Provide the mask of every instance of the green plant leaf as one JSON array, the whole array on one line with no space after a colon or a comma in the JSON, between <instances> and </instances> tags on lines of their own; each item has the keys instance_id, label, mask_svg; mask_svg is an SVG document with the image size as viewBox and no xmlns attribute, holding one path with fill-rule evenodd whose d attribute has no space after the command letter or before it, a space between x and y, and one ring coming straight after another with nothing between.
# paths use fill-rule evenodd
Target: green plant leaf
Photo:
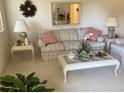
<instances>
[{"instance_id":1,"label":"green plant leaf","mask_svg":"<svg viewBox=\"0 0 124 93\"><path fill-rule=\"evenodd\" d=\"M32 87L37 85L41 83L40 82L39 78L36 77L32 77L27 83L27 89L30 90L31 90Z\"/></svg>"},{"instance_id":2,"label":"green plant leaf","mask_svg":"<svg viewBox=\"0 0 124 93\"><path fill-rule=\"evenodd\" d=\"M27 90L26 89L25 86L22 81L18 79L14 79L13 82L16 87L23 91Z\"/></svg>"},{"instance_id":3,"label":"green plant leaf","mask_svg":"<svg viewBox=\"0 0 124 93\"><path fill-rule=\"evenodd\" d=\"M4 87L0 87L0 91L4 92L8 92L9 88Z\"/></svg>"},{"instance_id":4,"label":"green plant leaf","mask_svg":"<svg viewBox=\"0 0 124 93\"><path fill-rule=\"evenodd\" d=\"M2 77L0 78L1 82L5 82L8 83L6 82L11 83L14 84L12 86L16 87L22 90L23 91L25 91L25 86L21 80L17 79L13 76L12 76L6 75L8 76Z\"/></svg>"},{"instance_id":5,"label":"green plant leaf","mask_svg":"<svg viewBox=\"0 0 124 93\"><path fill-rule=\"evenodd\" d=\"M14 82L12 81L16 78L14 76L6 75L8 76L1 77L0 80L4 82Z\"/></svg>"},{"instance_id":6,"label":"green plant leaf","mask_svg":"<svg viewBox=\"0 0 124 93\"><path fill-rule=\"evenodd\" d=\"M34 82L40 84L40 82L39 78L35 77L33 77L28 80L27 81L27 85Z\"/></svg>"},{"instance_id":7,"label":"green plant leaf","mask_svg":"<svg viewBox=\"0 0 124 93\"><path fill-rule=\"evenodd\" d=\"M45 80L41 82L41 84L45 84L49 81Z\"/></svg>"},{"instance_id":8,"label":"green plant leaf","mask_svg":"<svg viewBox=\"0 0 124 93\"><path fill-rule=\"evenodd\" d=\"M0 84L7 87L13 86L13 84L14 83L10 82L1 81Z\"/></svg>"},{"instance_id":9,"label":"green plant leaf","mask_svg":"<svg viewBox=\"0 0 124 93\"><path fill-rule=\"evenodd\" d=\"M31 79L35 74L35 72L33 72L27 76L26 78L26 82L28 85L31 81Z\"/></svg>"},{"instance_id":10,"label":"green plant leaf","mask_svg":"<svg viewBox=\"0 0 124 93\"><path fill-rule=\"evenodd\" d=\"M0 89L0 91L3 91L8 92L6 91L13 92L33 92L31 91L40 92L49 92L55 90L52 88L53 89L47 88L42 84L46 84L47 82L47 80L45 80L41 82L40 83L40 79L38 77L34 77L35 72L34 74L34 72L30 74L26 77L24 75L20 74L16 74L17 77L12 76L8 75L0 78L0 84L2 85ZM33 91L32 89L33 87Z\"/></svg>"},{"instance_id":11,"label":"green plant leaf","mask_svg":"<svg viewBox=\"0 0 124 93\"><path fill-rule=\"evenodd\" d=\"M9 89L8 92L12 92L15 91L13 87Z\"/></svg>"},{"instance_id":12,"label":"green plant leaf","mask_svg":"<svg viewBox=\"0 0 124 93\"><path fill-rule=\"evenodd\" d=\"M38 77L32 77L31 80L31 82L39 82L40 84L40 81Z\"/></svg>"},{"instance_id":13,"label":"green plant leaf","mask_svg":"<svg viewBox=\"0 0 124 93\"><path fill-rule=\"evenodd\" d=\"M26 79L28 79L32 78L35 74L35 72L33 72L27 76Z\"/></svg>"},{"instance_id":14,"label":"green plant leaf","mask_svg":"<svg viewBox=\"0 0 124 93\"><path fill-rule=\"evenodd\" d=\"M27 85L27 90L31 92L32 91L32 87L33 87L39 84L38 82L31 82L31 83Z\"/></svg>"},{"instance_id":15,"label":"green plant leaf","mask_svg":"<svg viewBox=\"0 0 124 93\"><path fill-rule=\"evenodd\" d=\"M32 91L39 91L40 93L41 89L41 85L37 85L37 86L32 87Z\"/></svg>"},{"instance_id":16,"label":"green plant leaf","mask_svg":"<svg viewBox=\"0 0 124 93\"><path fill-rule=\"evenodd\" d=\"M48 88L44 87L46 86L36 85L38 86L34 86L32 89L32 92L49 92L54 91L54 88L50 88L52 89Z\"/></svg>"},{"instance_id":17,"label":"green plant leaf","mask_svg":"<svg viewBox=\"0 0 124 93\"><path fill-rule=\"evenodd\" d=\"M21 74L19 74L17 73L16 75L18 79L20 79L25 85L25 76Z\"/></svg>"}]
</instances>

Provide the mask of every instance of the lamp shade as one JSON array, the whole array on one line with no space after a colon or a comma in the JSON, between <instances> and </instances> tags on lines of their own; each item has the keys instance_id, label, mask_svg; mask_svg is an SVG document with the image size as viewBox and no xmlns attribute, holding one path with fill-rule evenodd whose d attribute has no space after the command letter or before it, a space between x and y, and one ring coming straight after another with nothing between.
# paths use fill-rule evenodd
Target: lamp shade
<instances>
[{"instance_id":1,"label":"lamp shade","mask_svg":"<svg viewBox=\"0 0 124 93\"><path fill-rule=\"evenodd\" d=\"M25 21L23 20L17 20L15 25L14 32L27 32L29 29Z\"/></svg>"},{"instance_id":2,"label":"lamp shade","mask_svg":"<svg viewBox=\"0 0 124 93\"><path fill-rule=\"evenodd\" d=\"M118 25L118 23L116 17L109 17L106 23L106 26L109 27L117 27Z\"/></svg>"}]
</instances>

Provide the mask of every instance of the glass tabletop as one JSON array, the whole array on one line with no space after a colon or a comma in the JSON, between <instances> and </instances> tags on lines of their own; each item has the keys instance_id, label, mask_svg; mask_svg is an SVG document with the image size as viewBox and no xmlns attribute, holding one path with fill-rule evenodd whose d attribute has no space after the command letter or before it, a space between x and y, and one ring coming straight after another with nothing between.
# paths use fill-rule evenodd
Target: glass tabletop
<instances>
[{"instance_id":1,"label":"glass tabletop","mask_svg":"<svg viewBox=\"0 0 124 93\"><path fill-rule=\"evenodd\" d=\"M113 59L110 55L104 52L106 55L101 57L97 55L95 55L92 57L88 58L84 58L82 59L77 56L79 55L74 55L76 56L72 59L69 59L68 55L65 55L63 56L67 63L70 64L76 63L89 62L99 61L106 60Z\"/></svg>"}]
</instances>

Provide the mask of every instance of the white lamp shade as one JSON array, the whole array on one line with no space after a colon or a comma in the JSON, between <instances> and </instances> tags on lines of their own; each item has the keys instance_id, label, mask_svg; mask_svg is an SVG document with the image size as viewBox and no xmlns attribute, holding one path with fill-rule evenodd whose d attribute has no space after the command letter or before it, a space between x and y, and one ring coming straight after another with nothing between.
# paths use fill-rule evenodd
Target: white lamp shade
<instances>
[{"instance_id":1,"label":"white lamp shade","mask_svg":"<svg viewBox=\"0 0 124 93\"><path fill-rule=\"evenodd\" d=\"M29 29L25 21L23 20L17 20L15 25L14 32L27 32Z\"/></svg>"},{"instance_id":2,"label":"white lamp shade","mask_svg":"<svg viewBox=\"0 0 124 93\"><path fill-rule=\"evenodd\" d=\"M118 23L116 17L109 17L106 23L106 26L109 27L117 27L118 25Z\"/></svg>"}]
</instances>

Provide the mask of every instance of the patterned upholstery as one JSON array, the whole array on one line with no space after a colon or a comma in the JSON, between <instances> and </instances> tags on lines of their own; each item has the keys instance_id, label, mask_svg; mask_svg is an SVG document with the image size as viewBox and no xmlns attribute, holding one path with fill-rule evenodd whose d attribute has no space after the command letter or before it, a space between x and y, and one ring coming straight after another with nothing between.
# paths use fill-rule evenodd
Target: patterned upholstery
<instances>
[{"instance_id":1,"label":"patterned upholstery","mask_svg":"<svg viewBox=\"0 0 124 93\"><path fill-rule=\"evenodd\" d=\"M51 44L47 46L41 48L41 50L44 54L45 51L46 53L49 52L61 51L65 50L65 49L62 43L54 43L56 44Z\"/></svg>"},{"instance_id":2,"label":"patterned upholstery","mask_svg":"<svg viewBox=\"0 0 124 93\"><path fill-rule=\"evenodd\" d=\"M105 43L104 42L100 42L90 41L88 39L87 43L90 44L90 45L92 49L92 50L96 50L101 51L99 50L104 50Z\"/></svg>"},{"instance_id":3,"label":"patterned upholstery","mask_svg":"<svg viewBox=\"0 0 124 93\"><path fill-rule=\"evenodd\" d=\"M75 41L77 40L73 41L66 41L61 43L63 44L66 51L71 50L78 49L81 43L79 42L81 41Z\"/></svg>"},{"instance_id":4,"label":"patterned upholstery","mask_svg":"<svg viewBox=\"0 0 124 93\"><path fill-rule=\"evenodd\" d=\"M120 44L112 43L110 47L111 51L110 49L110 54L116 58L123 64L124 64L124 44Z\"/></svg>"},{"instance_id":5,"label":"patterned upholstery","mask_svg":"<svg viewBox=\"0 0 124 93\"><path fill-rule=\"evenodd\" d=\"M60 36L60 32L61 31L57 30L53 32L57 35L56 36L58 41L60 42L61 40Z\"/></svg>"},{"instance_id":6,"label":"patterned upholstery","mask_svg":"<svg viewBox=\"0 0 124 93\"><path fill-rule=\"evenodd\" d=\"M66 41L75 40L79 40L78 36L78 32L75 30L69 29L67 30L69 31L65 30L60 31L60 35L61 41Z\"/></svg>"},{"instance_id":7,"label":"patterned upholstery","mask_svg":"<svg viewBox=\"0 0 124 93\"><path fill-rule=\"evenodd\" d=\"M64 29L54 30L54 31L56 35L59 42L57 43L46 46L44 46L44 45L40 38L39 37L38 43L39 48L40 46L41 51L41 55L43 60L53 59L58 58L56 57L60 54L67 53L72 50L77 49L78 49L81 44L81 40L82 40L85 33L86 32L84 28L78 28L74 29L66 29L62 30ZM96 50L97 49L99 50L104 49L105 43L106 42L99 42L101 43L95 42L89 42L89 44L93 47L95 48L92 48Z\"/></svg>"},{"instance_id":8,"label":"patterned upholstery","mask_svg":"<svg viewBox=\"0 0 124 93\"><path fill-rule=\"evenodd\" d=\"M86 32L86 28L81 28L77 30L79 39L80 41L84 39L83 38Z\"/></svg>"}]
</instances>

